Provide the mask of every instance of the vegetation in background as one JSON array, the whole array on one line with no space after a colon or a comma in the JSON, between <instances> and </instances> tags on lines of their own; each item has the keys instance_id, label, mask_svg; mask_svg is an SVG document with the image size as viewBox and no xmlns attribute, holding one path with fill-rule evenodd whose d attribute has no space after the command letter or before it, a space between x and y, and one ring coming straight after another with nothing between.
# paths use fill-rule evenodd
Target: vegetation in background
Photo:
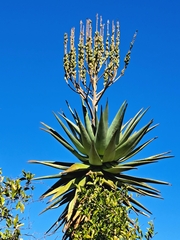
<instances>
[{"instance_id":1,"label":"vegetation in background","mask_svg":"<svg viewBox=\"0 0 180 240\"><path fill-rule=\"evenodd\" d=\"M23 176L24 177L17 179L13 180L15 179L6 178L2 175L2 171L0 168L0 239L5 240L16 240L21 239L22 233L22 228L24 225L24 220L23 214L25 210L25 206L30 200L32 196L29 192L30 191L34 189L32 185L31 186L31 181L34 175L30 173L23 171L22 170Z\"/></svg>"}]
</instances>

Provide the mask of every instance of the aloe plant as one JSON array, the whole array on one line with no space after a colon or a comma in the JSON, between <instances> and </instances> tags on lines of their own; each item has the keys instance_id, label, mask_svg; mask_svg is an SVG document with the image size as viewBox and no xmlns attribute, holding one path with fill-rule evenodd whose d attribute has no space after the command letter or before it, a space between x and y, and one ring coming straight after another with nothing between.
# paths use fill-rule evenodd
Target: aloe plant
<instances>
[{"instance_id":1,"label":"aloe plant","mask_svg":"<svg viewBox=\"0 0 180 240\"><path fill-rule=\"evenodd\" d=\"M36 178L36 180L54 178L58 181L41 196L42 199L51 196L48 207L42 211L44 212L51 209L57 208L64 204L67 204L64 210L57 220L49 230L53 228L57 229L64 223L65 239L67 238L66 232L72 225L81 223L77 209L78 196L82 189L92 184L94 178L100 179L104 189L117 191L125 187L129 193L135 193L140 195L161 198L160 191L150 184L161 184L168 185L170 183L153 179L133 176L128 172L144 165L155 163L160 160L172 157L168 152L157 154L143 159L131 160L131 158L135 156L153 141L157 138L155 137L141 143L144 136L156 127L151 120L140 129L136 130L138 124L148 109L142 109L133 117L128 122L124 122L124 118L127 107L127 101L123 102L113 120L109 125L109 105L107 101L105 108L101 107L99 113L98 108L98 104L105 91L110 86L123 76L126 69L129 63L131 51L136 37L137 31L134 36L124 60L124 66L118 76L119 63L120 59L119 54L120 32L118 22L116 26L113 21L112 26L111 36L110 38L109 21L107 23L106 39L104 34L105 30L102 21L100 17L100 29L98 29L98 19L97 17L94 39L92 36L92 24L91 20L87 19L85 34L82 22L80 24L80 34L78 48L78 66L76 66L76 51L74 43L74 27L71 31L69 53L67 43L69 37L65 33L64 46L64 59L65 79L69 87L74 91L80 95L83 115L83 121L75 109L74 112L67 101L68 108L72 116L72 119L67 118L64 113L54 113L54 115L69 140L65 138L59 133L48 125L42 122L43 130L51 135L62 145L73 154L78 161L76 162L42 161L32 160L29 162L41 164L61 170L58 174ZM137 213L147 215L150 211L130 194L123 198L123 204ZM98 92L97 84L103 79L103 88Z\"/></svg>"}]
</instances>

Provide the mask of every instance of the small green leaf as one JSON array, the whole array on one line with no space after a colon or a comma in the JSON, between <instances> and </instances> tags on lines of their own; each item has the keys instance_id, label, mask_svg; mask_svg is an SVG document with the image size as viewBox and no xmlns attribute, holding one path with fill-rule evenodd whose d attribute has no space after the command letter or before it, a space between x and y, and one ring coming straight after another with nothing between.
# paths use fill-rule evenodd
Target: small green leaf
<instances>
[{"instance_id":1,"label":"small green leaf","mask_svg":"<svg viewBox=\"0 0 180 240\"><path fill-rule=\"evenodd\" d=\"M22 214L23 211L24 213L25 207L23 203L19 201L16 205L16 209L18 210L19 208Z\"/></svg>"}]
</instances>

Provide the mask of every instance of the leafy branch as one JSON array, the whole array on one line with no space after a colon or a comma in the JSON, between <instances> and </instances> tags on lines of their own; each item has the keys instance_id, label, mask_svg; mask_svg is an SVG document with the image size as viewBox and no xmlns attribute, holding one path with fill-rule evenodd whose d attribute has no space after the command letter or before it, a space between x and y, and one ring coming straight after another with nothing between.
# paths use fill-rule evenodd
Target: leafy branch
<instances>
[{"instance_id":1,"label":"leafy branch","mask_svg":"<svg viewBox=\"0 0 180 240\"><path fill-rule=\"evenodd\" d=\"M2 175L2 171L0 168L0 224L1 222L0 229L0 239L18 239L21 235L21 228L24 224L22 220L24 219L20 219L21 214L23 214L25 209L25 205L29 202L32 196L31 195L26 192L35 188L31 185L31 179L33 178L33 174L23 171L22 170L23 176L24 177L17 179L13 180L15 179L6 178ZM26 181L22 184L23 179L24 180ZM20 209L20 214L19 212Z\"/></svg>"}]
</instances>

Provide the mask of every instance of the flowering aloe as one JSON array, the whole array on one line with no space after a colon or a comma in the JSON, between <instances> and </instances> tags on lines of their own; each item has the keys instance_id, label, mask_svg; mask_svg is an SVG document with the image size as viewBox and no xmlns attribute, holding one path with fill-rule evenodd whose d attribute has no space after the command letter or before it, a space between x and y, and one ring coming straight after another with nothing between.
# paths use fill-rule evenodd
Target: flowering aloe
<instances>
[{"instance_id":1,"label":"flowering aloe","mask_svg":"<svg viewBox=\"0 0 180 240\"><path fill-rule=\"evenodd\" d=\"M112 33L110 42L109 40L109 21L107 24L107 37L104 41L104 26L100 18L100 31L98 31L97 25L94 40L92 37L92 28L91 21L87 19L86 32L84 36L84 28L81 22L80 36L78 48L78 79L77 81L76 58L76 50L74 44L74 28L71 32L69 54L67 48L67 34L65 34L64 44L65 48L64 59L65 78L67 85L80 95L82 102L83 121L75 110L73 111L67 101L67 105L72 116L73 121L66 117L65 113L53 114L69 139L68 140L55 130L43 122L43 130L49 133L61 144L75 156L79 161L75 163L52 161L41 161L31 160L30 162L41 164L61 170L58 174L49 176L40 177L35 179L48 179L53 178L58 180L52 187L42 194L41 198L45 198L51 196L48 207L42 212L59 207L64 204L67 204L64 210L57 220L49 230L53 227L57 228L65 223L65 230L70 227L73 222L80 223L79 212L75 210L78 196L82 187L85 188L94 181L94 178L101 181L103 188L109 190L126 188L128 192L134 192L140 195L160 198L160 192L149 184L163 184L168 185L169 183L157 180L147 178L137 177L127 174L131 170L136 169L141 166L157 162L159 160L172 157L166 152L151 156L143 159L131 160L131 158L141 151L155 139L156 137L142 143L140 143L145 135L158 125L152 125L153 120L150 120L146 125L135 131L138 124L147 111L142 109L131 119L124 124L124 117L127 106L127 101L123 102L112 122L108 124L109 111L108 102L103 110L102 106L98 115L98 103L107 88L122 76L129 62L132 49L136 35L135 33L128 52L124 60L124 67L121 71L119 76L117 76L119 65L119 49L120 37L119 22L116 27L116 32L114 22L112 25ZM136 212L144 214L151 212L148 209L135 199L129 194L123 199L123 204L128 206ZM103 89L97 93L97 85L101 77L103 80Z\"/></svg>"}]
</instances>

